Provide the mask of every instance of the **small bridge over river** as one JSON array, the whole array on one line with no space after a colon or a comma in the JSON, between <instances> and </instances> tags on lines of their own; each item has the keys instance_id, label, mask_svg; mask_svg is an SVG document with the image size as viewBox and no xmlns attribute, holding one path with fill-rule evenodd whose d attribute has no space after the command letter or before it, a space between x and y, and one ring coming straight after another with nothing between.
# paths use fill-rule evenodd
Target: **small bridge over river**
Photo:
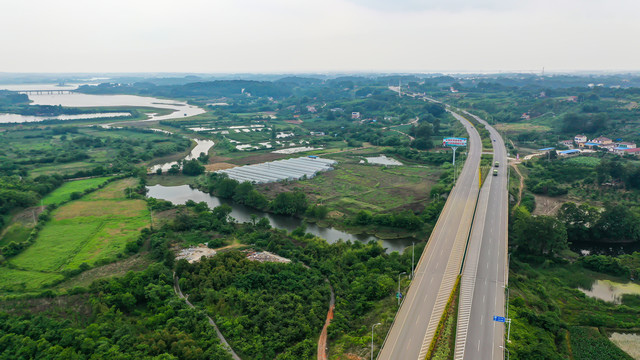
<instances>
[{"instance_id":1,"label":"small bridge over river","mask_svg":"<svg viewBox=\"0 0 640 360\"><path fill-rule=\"evenodd\" d=\"M34 95L39 95L60 94L70 94L74 91L72 90L22 90L17 92L21 94Z\"/></svg>"}]
</instances>

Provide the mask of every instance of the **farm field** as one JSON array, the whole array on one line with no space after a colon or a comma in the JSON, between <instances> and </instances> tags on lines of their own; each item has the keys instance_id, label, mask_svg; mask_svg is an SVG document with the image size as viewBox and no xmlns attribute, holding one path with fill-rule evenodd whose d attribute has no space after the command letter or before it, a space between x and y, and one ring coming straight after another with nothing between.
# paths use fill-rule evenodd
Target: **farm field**
<instances>
[{"instance_id":1,"label":"farm field","mask_svg":"<svg viewBox=\"0 0 640 360\"><path fill-rule=\"evenodd\" d=\"M65 204L51 213L52 218L39 233L35 242L25 250L8 261L8 265L2 269L0 277L0 289L9 290L34 290L62 278L63 271L79 268L81 264L93 265L114 260L118 254L123 252L127 242L136 239L141 229L149 225L149 213L143 200L130 200L126 198L124 190L136 184L136 179L124 179L111 184L78 200Z\"/></svg>"},{"instance_id":2,"label":"farm field","mask_svg":"<svg viewBox=\"0 0 640 360\"><path fill-rule=\"evenodd\" d=\"M109 177L99 177L97 178L93 178L66 182L60 187L55 190L42 199L43 205L58 204L69 200L72 193L77 192L81 193L88 189L90 189L99 186L111 178Z\"/></svg>"}]
</instances>

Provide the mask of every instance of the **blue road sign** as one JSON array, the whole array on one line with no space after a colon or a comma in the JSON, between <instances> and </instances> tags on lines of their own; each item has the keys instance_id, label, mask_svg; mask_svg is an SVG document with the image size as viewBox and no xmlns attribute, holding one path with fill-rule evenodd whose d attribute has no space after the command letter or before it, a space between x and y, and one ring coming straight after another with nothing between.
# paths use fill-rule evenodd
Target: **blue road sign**
<instances>
[{"instance_id":1,"label":"blue road sign","mask_svg":"<svg viewBox=\"0 0 640 360\"><path fill-rule=\"evenodd\" d=\"M502 322L504 323L506 319L504 318L506 317L498 316L493 316L493 320L497 322Z\"/></svg>"},{"instance_id":2,"label":"blue road sign","mask_svg":"<svg viewBox=\"0 0 640 360\"><path fill-rule=\"evenodd\" d=\"M397 298L402 298L402 293L398 292L396 295Z\"/></svg>"}]
</instances>

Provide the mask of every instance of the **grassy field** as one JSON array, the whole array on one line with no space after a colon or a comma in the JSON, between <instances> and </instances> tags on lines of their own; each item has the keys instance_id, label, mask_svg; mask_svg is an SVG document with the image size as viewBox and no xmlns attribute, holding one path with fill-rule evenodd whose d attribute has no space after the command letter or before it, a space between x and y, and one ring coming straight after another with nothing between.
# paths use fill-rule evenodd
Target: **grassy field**
<instances>
[{"instance_id":1,"label":"grassy field","mask_svg":"<svg viewBox=\"0 0 640 360\"><path fill-rule=\"evenodd\" d=\"M136 179L124 179L110 184L104 188L75 201L66 204L52 212L52 218L40 232L35 243L13 258L8 263L0 272L0 288L7 290L33 290L62 278L61 271L69 269L77 269L83 262L92 265L99 261L108 261L116 258L117 254L122 253L127 242L136 239L141 229L149 225L149 213L143 200L130 200L125 197L124 189L136 185Z\"/></svg>"},{"instance_id":2,"label":"grassy field","mask_svg":"<svg viewBox=\"0 0 640 360\"><path fill-rule=\"evenodd\" d=\"M100 177L96 178L65 182L62 186L52 192L42 199L44 205L54 204L58 204L65 201L69 200L72 193L77 192L81 193L86 190L96 187L102 184L107 181L111 177Z\"/></svg>"},{"instance_id":3,"label":"grassy field","mask_svg":"<svg viewBox=\"0 0 640 360\"><path fill-rule=\"evenodd\" d=\"M15 243L21 242L26 240L32 230L32 227L26 226L20 223L15 223L8 226L3 235L0 239L0 246L5 246L12 242L17 242Z\"/></svg>"},{"instance_id":4,"label":"grassy field","mask_svg":"<svg viewBox=\"0 0 640 360\"><path fill-rule=\"evenodd\" d=\"M288 183L275 183L259 185L259 190L269 198L273 198L280 192L299 190L306 194L311 204L319 204L328 206L329 213L326 219L320 221L320 225L325 226L344 227L344 218L352 217L362 210L366 210L375 214L396 213L406 210L421 212L429 202L431 188L438 180L443 170L439 167L416 165L393 166L389 167L359 163L364 156L378 156L382 148L371 147L363 149L346 151L325 156L339 161L334 170L322 173L312 179ZM388 238L406 237L416 235L394 229L392 234L382 233L384 228L360 227L352 225L348 231L357 233L374 231L376 235Z\"/></svg>"}]
</instances>

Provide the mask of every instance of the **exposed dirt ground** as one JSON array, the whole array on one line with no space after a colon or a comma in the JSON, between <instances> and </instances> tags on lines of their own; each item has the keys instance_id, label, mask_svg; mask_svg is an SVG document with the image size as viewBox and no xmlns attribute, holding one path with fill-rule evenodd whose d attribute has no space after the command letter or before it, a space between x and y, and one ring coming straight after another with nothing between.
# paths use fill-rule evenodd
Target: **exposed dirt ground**
<instances>
[{"instance_id":1,"label":"exposed dirt ground","mask_svg":"<svg viewBox=\"0 0 640 360\"><path fill-rule=\"evenodd\" d=\"M206 172L207 171L214 171L228 169L232 168L237 166L238 165L228 163L226 162L216 162L218 163L214 163L205 165Z\"/></svg>"},{"instance_id":2,"label":"exposed dirt ground","mask_svg":"<svg viewBox=\"0 0 640 360\"><path fill-rule=\"evenodd\" d=\"M258 154L236 159L228 159L228 162L233 164L240 165L248 165L261 163L271 161L282 159L289 156L284 154L264 153L266 154Z\"/></svg>"},{"instance_id":3,"label":"exposed dirt ground","mask_svg":"<svg viewBox=\"0 0 640 360\"><path fill-rule=\"evenodd\" d=\"M563 204L567 201L566 197L551 197L538 195L534 195L536 204L535 210L533 211L533 215L540 215L555 216L558 211Z\"/></svg>"}]
</instances>

